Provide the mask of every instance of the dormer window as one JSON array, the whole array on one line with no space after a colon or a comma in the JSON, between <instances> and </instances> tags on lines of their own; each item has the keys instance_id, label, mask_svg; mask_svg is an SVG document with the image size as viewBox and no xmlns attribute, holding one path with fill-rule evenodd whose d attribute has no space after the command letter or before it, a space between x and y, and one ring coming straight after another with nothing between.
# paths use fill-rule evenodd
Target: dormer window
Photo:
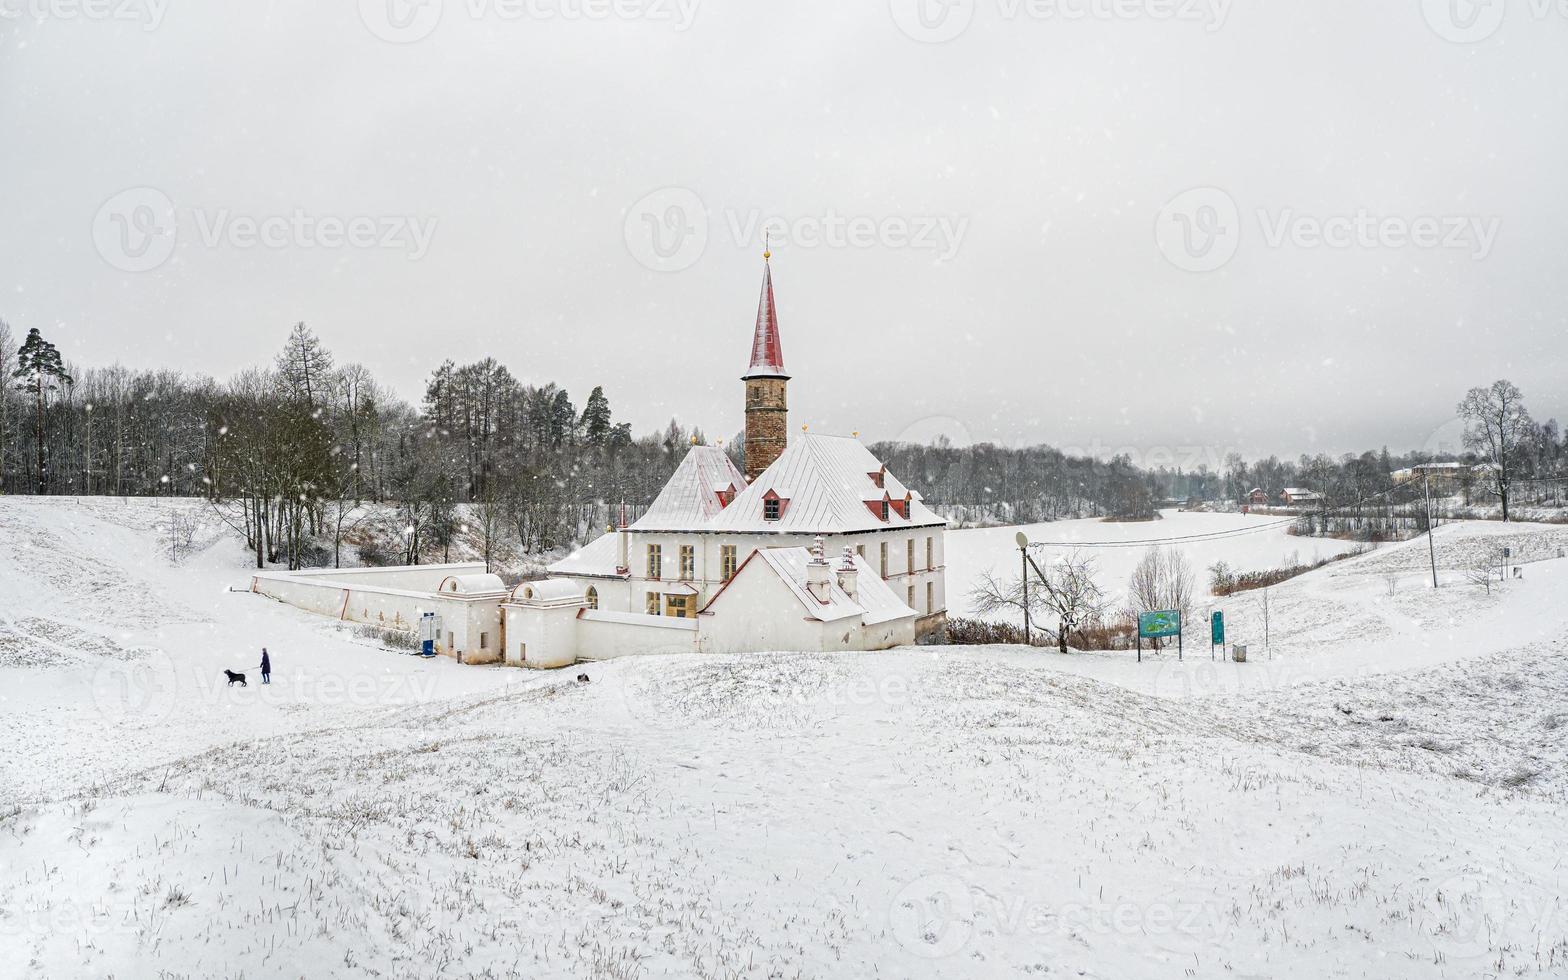
<instances>
[{"instance_id":1,"label":"dormer window","mask_svg":"<svg viewBox=\"0 0 1568 980\"><path fill-rule=\"evenodd\" d=\"M764 496L763 503L763 517L765 521L772 522L779 521L787 508L791 491L770 489Z\"/></svg>"},{"instance_id":2,"label":"dormer window","mask_svg":"<svg viewBox=\"0 0 1568 980\"><path fill-rule=\"evenodd\" d=\"M879 504L879 517L884 522L889 521L889 502L885 497Z\"/></svg>"},{"instance_id":3,"label":"dormer window","mask_svg":"<svg viewBox=\"0 0 1568 980\"><path fill-rule=\"evenodd\" d=\"M885 466L877 471L869 473L868 476L876 487L877 489L885 489Z\"/></svg>"}]
</instances>

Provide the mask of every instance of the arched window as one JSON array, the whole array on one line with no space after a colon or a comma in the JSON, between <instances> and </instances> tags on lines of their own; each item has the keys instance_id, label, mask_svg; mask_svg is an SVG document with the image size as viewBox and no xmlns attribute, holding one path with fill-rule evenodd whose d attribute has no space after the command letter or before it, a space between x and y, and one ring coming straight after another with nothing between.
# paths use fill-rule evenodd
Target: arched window
<instances>
[{"instance_id":1,"label":"arched window","mask_svg":"<svg viewBox=\"0 0 1568 980\"><path fill-rule=\"evenodd\" d=\"M587 608L595 610L599 609L599 602L597 590L594 586L589 586L586 591Z\"/></svg>"}]
</instances>

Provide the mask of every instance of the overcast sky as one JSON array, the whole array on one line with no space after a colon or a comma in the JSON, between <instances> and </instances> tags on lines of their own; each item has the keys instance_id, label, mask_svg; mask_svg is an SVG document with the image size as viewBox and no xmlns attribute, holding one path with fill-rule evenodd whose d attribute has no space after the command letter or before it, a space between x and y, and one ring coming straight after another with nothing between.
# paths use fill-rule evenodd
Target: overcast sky
<instances>
[{"instance_id":1,"label":"overcast sky","mask_svg":"<svg viewBox=\"0 0 1568 980\"><path fill-rule=\"evenodd\" d=\"M734 0L257 0L0 0L0 313L18 333L38 326L78 363L165 366L223 376L270 358L294 321L307 320L343 362L359 360L413 401L435 363L494 355L527 382L565 384L580 407L592 385L603 383L619 416L644 432L675 416L716 436L736 432L760 275L763 225L775 222L774 270L795 424L875 438L949 436L1217 462L1221 456L1452 445L1439 431L1468 387L1510 377L1539 418L1568 416L1568 18L1534 0L1319 0L1297 4L1212 0L889 0L759 3Z\"/></svg>"}]
</instances>

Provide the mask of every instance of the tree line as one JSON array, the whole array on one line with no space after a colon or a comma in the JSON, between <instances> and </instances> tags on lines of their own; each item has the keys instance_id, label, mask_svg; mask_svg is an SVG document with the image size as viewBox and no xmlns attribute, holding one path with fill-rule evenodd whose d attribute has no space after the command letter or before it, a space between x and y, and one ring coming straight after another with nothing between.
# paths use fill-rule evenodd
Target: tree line
<instances>
[{"instance_id":1,"label":"tree line","mask_svg":"<svg viewBox=\"0 0 1568 980\"><path fill-rule=\"evenodd\" d=\"M206 497L245 538L259 566L332 563L319 541L341 542L343 532L366 518L366 502L391 518L400 553L367 557L412 562L445 555L460 533L510 540L527 553L568 546L616 517L623 499L633 519L651 502L698 433L673 420L663 431L639 437L615 418L603 388L595 387L580 412L560 386L524 384L492 358L466 365L444 362L432 372L420 405L409 405L358 363L341 364L306 324L295 324L271 365L246 369L227 381L171 371L72 366L34 329L19 347L8 325L0 322L0 493Z\"/></svg>"},{"instance_id":2,"label":"tree line","mask_svg":"<svg viewBox=\"0 0 1568 980\"><path fill-rule=\"evenodd\" d=\"M359 363L341 364L305 323L293 326L272 364L246 370L226 381L172 371L72 366L36 328L21 339L0 324L0 493L202 496L211 500L254 549L258 565L332 562L318 541L331 539L334 553L371 501L394 515L397 553L367 557L411 562L449 554L458 534L479 535L486 549L503 538L529 554L567 546L591 536L617 518L622 501L633 520L650 503L699 433L673 420L660 432L638 436L615 418L603 387L595 387L580 410L556 383L526 384L493 357L462 365L447 361L432 370L418 405L407 404ZM1379 452L1250 461L1232 453L1217 471L1206 465L1140 467L1126 454L1104 460L1043 446L1009 448L987 443L958 447L941 438L934 444L880 443L872 450L942 513L957 523L1032 523L1074 518L1150 519L1169 502L1240 502L1254 486L1275 495L1286 486L1305 486L1322 494L1324 511L1376 499L1395 509L1393 471L1432 460L1427 454ZM1503 380L1468 393L1458 410L1467 419L1466 461L1494 464L1472 489L1479 496L1499 499L1506 513L1522 492L1527 503L1568 487L1568 440L1555 421L1533 422L1516 387ZM743 468L739 439L729 449Z\"/></svg>"}]
</instances>

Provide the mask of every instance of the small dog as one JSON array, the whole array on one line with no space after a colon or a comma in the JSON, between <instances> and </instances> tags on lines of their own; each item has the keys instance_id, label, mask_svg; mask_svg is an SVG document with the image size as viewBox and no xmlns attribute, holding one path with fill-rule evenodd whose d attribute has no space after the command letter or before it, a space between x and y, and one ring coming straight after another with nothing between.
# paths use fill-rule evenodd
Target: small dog
<instances>
[{"instance_id":1,"label":"small dog","mask_svg":"<svg viewBox=\"0 0 1568 980\"><path fill-rule=\"evenodd\" d=\"M226 670L222 671L227 675L228 681L228 686L232 686L236 682L240 683L243 687L248 687L245 674Z\"/></svg>"},{"instance_id":2,"label":"small dog","mask_svg":"<svg viewBox=\"0 0 1568 980\"><path fill-rule=\"evenodd\" d=\"M577 677L577 681L580 683L589 683L590 679L589 675L585 673L580 673Z\"/></svg>"}]
</instances>

